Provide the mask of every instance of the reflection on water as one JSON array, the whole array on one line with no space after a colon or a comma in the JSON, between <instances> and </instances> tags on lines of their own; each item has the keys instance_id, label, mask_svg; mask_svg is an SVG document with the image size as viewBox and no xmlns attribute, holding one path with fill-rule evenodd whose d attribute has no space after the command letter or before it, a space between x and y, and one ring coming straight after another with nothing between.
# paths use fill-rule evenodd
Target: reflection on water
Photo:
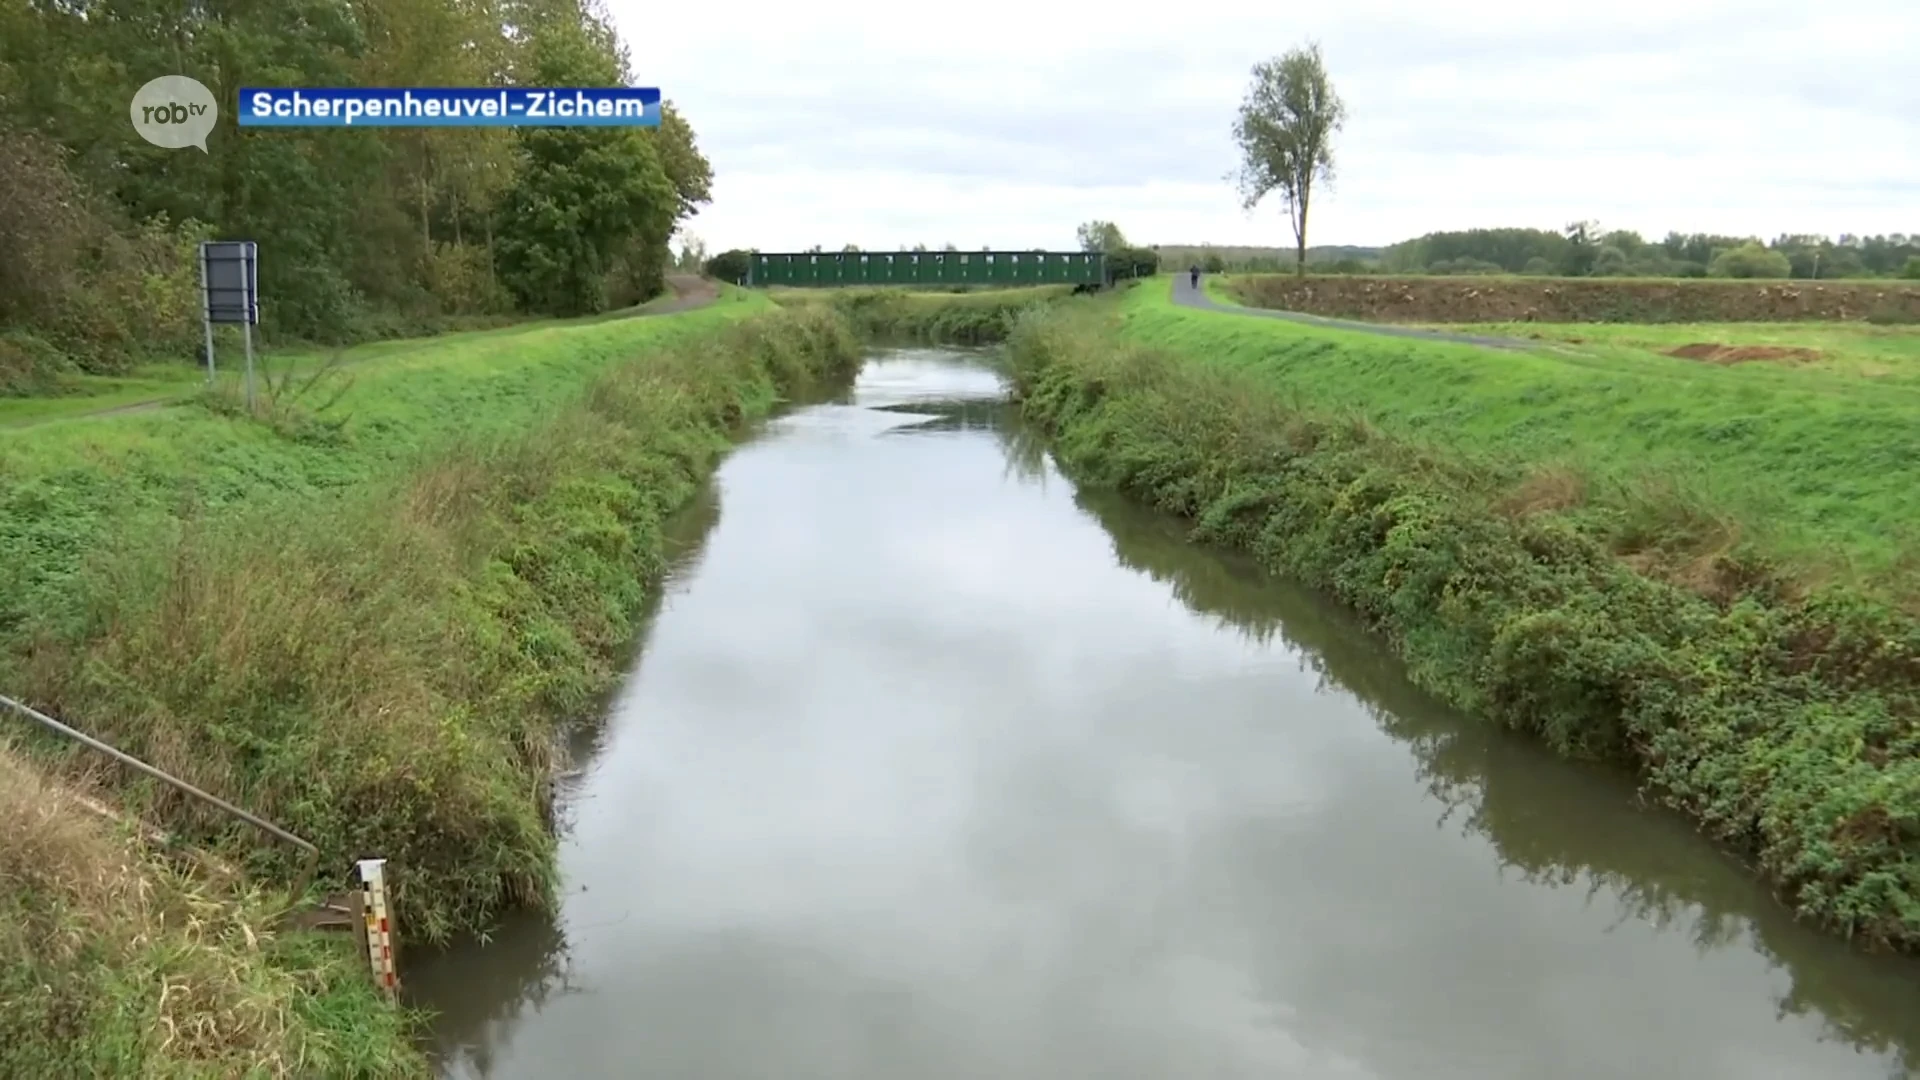
<instances>
[{"instance_id":1,"label":"reflection on water","mask_svg":"<svg viewBox=\"0 0 1920 1080\"><path fill-rule=\"evenodd\" d=\"M1757 949L1789 977L1785 991L1775 996L1780 1016L1812 1016L1828 1036L1871 1053L1892 1055L1886 1076L1907 1077L1920 1036L1920 972L1910 960L1861 956L1800 922L1756 885L1746 869L1706 844L1679 816L1644 807L1629 779L1610 770L1552 759L1532 743L1436 707L1347 612L1262 573L1241 556L1199 550L1186 542L1184 524L1140 509L1107 492L1079 492L1074 498L1108 529L1120 562L1170 584L1181 603L1256 641L1282 641L1333 690L1354 696L1382 729L1408 748L1438 812L1435 826L1485 838L1497 853L1503 872L1519 880L1579 889L1594 903L1612 906L1616 923L1641 922L1689 939L1700 953L1738 944Z\"/></svg>"},{"instance_id":2,"label":"reflection on water","mask_svg":"<svg viewBox=\"0 0 1920 1080\"><path fill-rule=\"evenodd\" d=\"M583 725L567 798L587 819L565 842L570 894L561 917L520 915L481 944L413 960L408 992L442 1013L434 1039L451 1076L756 1075L1900 1076L1920 1033L1920 984L1909 962L1868 960L1801 926L1677 818L1639 806L1630 783L1438 709L1345 614L1235 559L1186 544L1184 525L1063 482L982 367L925 350L869 367L855 393L796 412L744 449L676 525L678 551L635 678L607 725ZM1159 624L1146 586L1212 627ZM929 577L925 549L945 543L943 571ZM1773 1001L1771 1026L1746 1004Z\"/></svg>"}]
</instances>

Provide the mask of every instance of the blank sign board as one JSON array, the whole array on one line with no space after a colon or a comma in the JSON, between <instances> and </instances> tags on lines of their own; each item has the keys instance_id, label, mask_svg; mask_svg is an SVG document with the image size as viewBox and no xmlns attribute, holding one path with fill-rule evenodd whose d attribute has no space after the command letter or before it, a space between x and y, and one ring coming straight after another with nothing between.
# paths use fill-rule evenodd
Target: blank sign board
<instances>
[{"instance_id":1,"label":"blank sign board","mask_svg":"<svg viewBox=\"0 0 1920 1080\"><path fill-rule=\"evenodd\" d=\"M258 323L257 278L257 245L250 241L203 242L200 247L205 298L205 314L207 321L213 323L254 325Z\"/></svg>"}]
</instances>

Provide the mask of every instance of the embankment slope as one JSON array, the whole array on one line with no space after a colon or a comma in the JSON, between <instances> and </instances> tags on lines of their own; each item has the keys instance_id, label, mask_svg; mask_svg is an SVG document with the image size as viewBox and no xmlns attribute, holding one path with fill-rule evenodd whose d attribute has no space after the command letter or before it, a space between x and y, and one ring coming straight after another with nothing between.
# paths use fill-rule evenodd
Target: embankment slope
<instances>
[{"instance_id":1,"label":"embankment slope","mask_svg":"<svg viewBox=\"0 0 1920 1080\"><path fill-rule=\"evenodd\" d=\"M322 848L322 874L338 877L363 855L389 858L402 935L419 945L487 924L506 907L545 903L554 883L548 796L560 723L593 707L621 668L638 613L663 562L663 522L726 450L732 433L798 386L847 376L859 358L858 342L832 312L782 312L761 300L742 298L668 318L610 320L437 342L359 368L339 394L275 399L251 417L226 400L0 436L0 683L13 695L310 838ZM292 876L285 858L174 800L131 786L119 790L130 808L273 882ZM34 757L56 772L82 764L35 740ZM55 892L27 889L27 906L54 904Z\"/></svg>"}]
</instances>

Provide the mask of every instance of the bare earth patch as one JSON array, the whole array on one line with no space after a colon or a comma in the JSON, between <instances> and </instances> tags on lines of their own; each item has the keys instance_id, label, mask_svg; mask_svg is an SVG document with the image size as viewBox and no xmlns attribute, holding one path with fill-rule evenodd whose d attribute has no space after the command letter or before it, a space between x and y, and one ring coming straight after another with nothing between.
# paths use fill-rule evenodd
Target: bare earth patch
<instances>
[{"instance_id":1,"label":"bare earth patch","mask_svg":"<svg viewBox=\"0 0 1920 1080\"><path fill-rule=\"evenodd\" d=\"M1751 361L1782 360L1809 362L1820 360L1822 354L1816 349L1801 347L1771 346L1733 346L1711 343L1694 343L1669 350L1666 355L1716 364L1734 364Z\"/></svg>"}]
</instances>

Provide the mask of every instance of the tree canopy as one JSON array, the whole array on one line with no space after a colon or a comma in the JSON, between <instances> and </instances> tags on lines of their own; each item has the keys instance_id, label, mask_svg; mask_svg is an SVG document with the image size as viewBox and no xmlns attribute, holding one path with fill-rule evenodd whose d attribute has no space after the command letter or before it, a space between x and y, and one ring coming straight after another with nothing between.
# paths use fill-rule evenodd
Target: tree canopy
<instances>
[{"instance_id":1,"label":"tree canopy","mask_svg":"<svg viewBox=\"0 0 1920 1080\"><path fill-rule=\"evenodd\" d=\"M1242 155L1238 178L1244 205L1250 210L1276 191L1283 200L1296 241L1296 273L1305 273L1309 209L1315 184L1332 182L1334 167L1333 138L1346 122L1346 108L1331 84L1318 43L1311 43L1254 66L1252 82L1237 115L1233 133Z\"/></svg>"}]
</instances>

